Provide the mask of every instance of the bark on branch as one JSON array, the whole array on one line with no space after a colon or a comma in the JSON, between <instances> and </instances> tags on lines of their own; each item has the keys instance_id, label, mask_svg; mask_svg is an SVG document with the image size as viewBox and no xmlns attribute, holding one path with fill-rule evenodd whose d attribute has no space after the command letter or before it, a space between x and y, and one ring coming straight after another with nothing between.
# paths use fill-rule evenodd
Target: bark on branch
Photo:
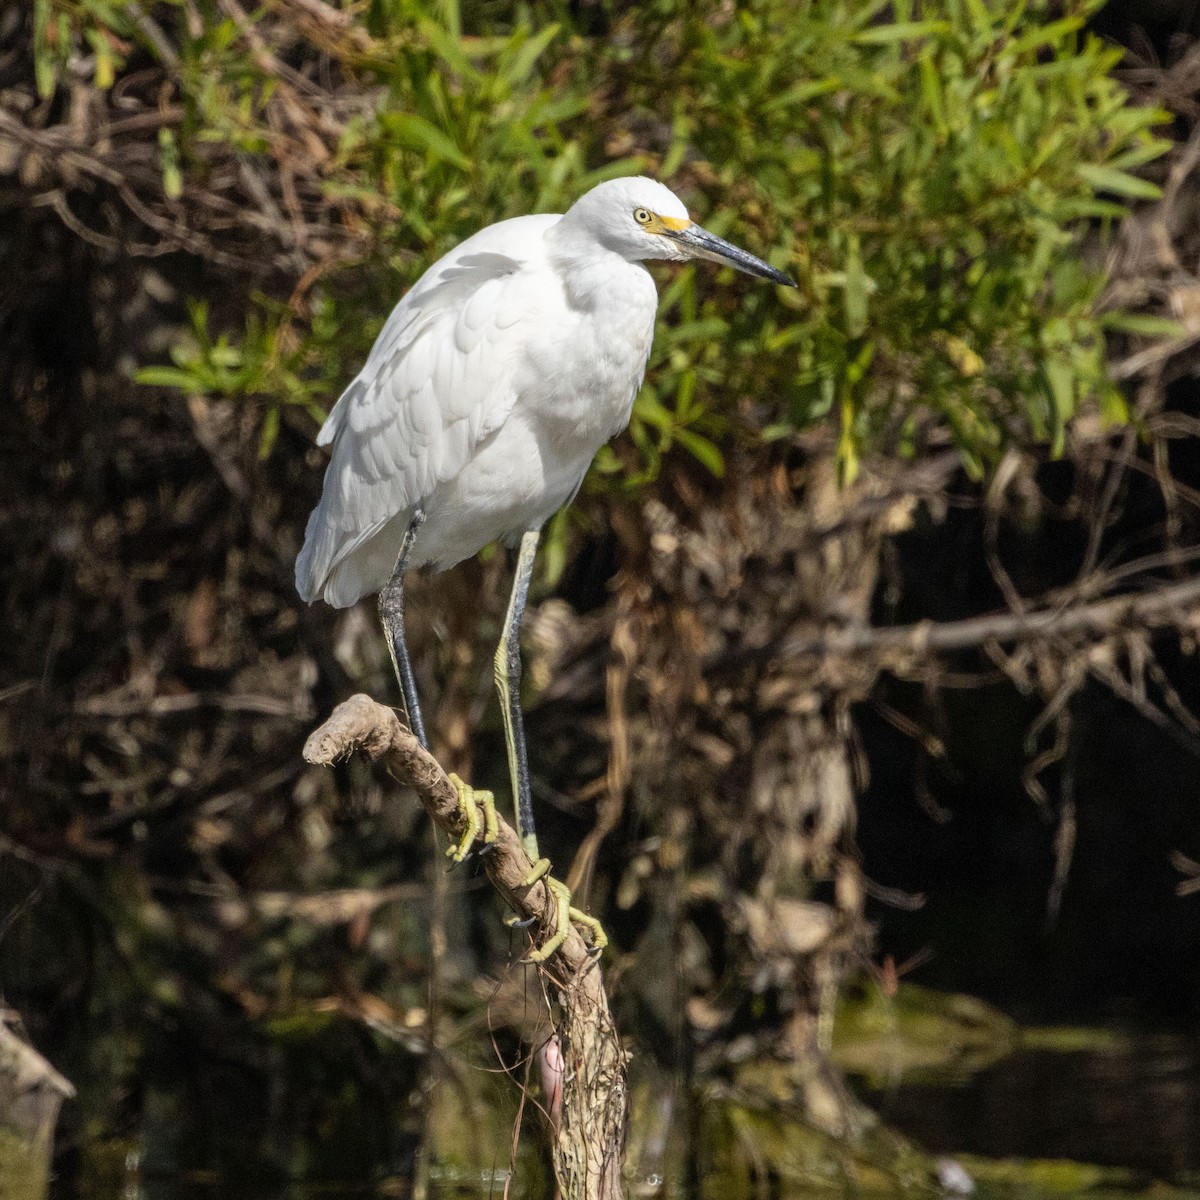
<instances>
[{"instance_id":1,"label":"bark on branch","mask_svg":"<svg viewBox=\"0 0 1200 1200\"><path fill-rule=\"evenodd\" d=\"M542 968L560 1003L562 1018L557 1033L565 1063L562 1113L553 1148L554 1168L564 1200L617 1200L621 1195L621 1164L626 1132L627 1102L625 1062L607 1000L600 967L577 930L572 928L561 948ZM412 789L434 822L457 840L465 829L454 787L438 762L422 747L393 711L360 693L342 704L307 740L303 757L312 764L331 765L361 750ZM544 938L554 921L554 902L543 882L521 885L533 866L521 846L515 829L501 816L498 839L483 860L488 879L512 910L523 918L534 918Z\"/></svg>"}]
</instances>

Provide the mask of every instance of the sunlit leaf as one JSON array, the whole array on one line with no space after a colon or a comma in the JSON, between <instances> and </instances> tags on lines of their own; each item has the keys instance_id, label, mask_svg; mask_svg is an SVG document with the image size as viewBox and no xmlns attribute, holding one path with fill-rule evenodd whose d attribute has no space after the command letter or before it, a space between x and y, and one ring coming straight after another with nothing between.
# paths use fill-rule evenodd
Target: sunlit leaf
<instances>
[{"instance_id":1,"label":"sunlit leaf","mask_svg":"<svg viewBox=\"0 0 1200 1200\"><path fill-rule=\"evenodd\" d=\"M1171 318L1151 314L1127 312L1109 312L1101 315L1100 322L1105 329L1146 337L1176 339L1189 336L1189 329L1180 322Z\"/></svg>"},{"instance_id":2,"label":"sunlit leaf","mask_svg":"<svg viewBox=\"0 0 1200 1200\"><path fill-rule=\"evenodd\" d=\"M1161 195L1161 189L1152 182L1111 167L1093 164L1080 164L1076 169L1080 176L1099 191L1140 199L1158 199Z\"/></svg>"},{"instance_id":3,"label":"sunlit leaf","mask_svg":"<svg viewBox=\"0 0 1200 1200\"><path fill-rule=\"evenodd\" d=\"M422 148L430 151L438 158L465 170L470 168L471 162L446 132L438 128L425 118L416 114L389 113L388 126L401 143L416 148Z\"/></svg>"},{"instance_id":4,"label":"sunlit leaf","mask_svg":"<svg viewBox=\"0 0 1200 1200\"><path fill-rule=\"evenodd\" d=\"M886 45L918 39L950 32L950 25L943 21L928 20L879 25L856 34L854 39L857 43L865 45Z\"/></svg>"}]
</instances>

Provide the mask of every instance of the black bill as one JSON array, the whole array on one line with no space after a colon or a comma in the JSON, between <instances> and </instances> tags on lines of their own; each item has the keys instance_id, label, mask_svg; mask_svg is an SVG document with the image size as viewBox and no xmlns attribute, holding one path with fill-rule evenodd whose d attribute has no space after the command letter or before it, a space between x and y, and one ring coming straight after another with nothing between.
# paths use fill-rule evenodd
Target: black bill
<instances>
[{"instance_id":1,"label":"black bill","mask_svg":"<svg viewBox=\"0 0 1200 1200\"><path fill-rule=\"evenodd\" d=\"M766 279L783 286L796 287L796 282L787 275L746 251L739 248L695 224L691 224L682 230L668 233L673 239L688 247L694 255L727 265L754 276Z\"/></svg>"}]
</instances>

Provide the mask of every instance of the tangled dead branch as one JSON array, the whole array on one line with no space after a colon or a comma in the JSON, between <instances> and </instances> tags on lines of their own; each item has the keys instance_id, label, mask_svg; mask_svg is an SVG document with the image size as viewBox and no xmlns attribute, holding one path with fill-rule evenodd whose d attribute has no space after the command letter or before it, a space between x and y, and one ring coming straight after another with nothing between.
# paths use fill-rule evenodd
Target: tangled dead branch
<instances>
[{"instance_id":1,"label":"tangled dead branch","mask_svg":"<svg viewBox=\"0 0 1200 1200\"><path fill-rule=\"evenodd\" d=\"M384 199L336 196L326 187L328 174L350 122L368 117L379 93L339 70L315 79L322 53L334 52L330 62L362 58L364 33L340 26L341 14L314 0L291 13L277 11L253 19L235 0L220 3L246 58L274 80L252 127L182 147L196 99L174 47L180 34L159 22L188 18L130 5L142 37L155 48L158 62L143 62L110 90L92 86L85 61L74 63L66 81L67 101L61 105L43 101L29 83L6 91L0 118L0 177L16 181L36 205L48 207L81 239L98 247L147 258L182 251L229 270L261 276L265 269L289 278L326 270L355 252L372 219L366 214L390 209ZM238 143L265 142L270 153L245 153ZM159 148L145 136L155 132Z\"/></svg>"}]
</instances>

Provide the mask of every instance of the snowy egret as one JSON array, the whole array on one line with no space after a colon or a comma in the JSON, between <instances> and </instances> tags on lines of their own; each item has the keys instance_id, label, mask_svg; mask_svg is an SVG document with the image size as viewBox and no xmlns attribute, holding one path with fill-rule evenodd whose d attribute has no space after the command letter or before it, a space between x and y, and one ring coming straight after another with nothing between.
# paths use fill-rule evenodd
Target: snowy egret
<instances>
[{"instance_id":1,"label":"snowy egret","mask_svg":"<svg viewBox=\"0 0 1200 1200\"><path fill-rule=\"evenodd\" d=\"M562 943L572 919L587 925L597 947L606 941L598 923L569 906L567 888L547 876L550 863L538 854L520 700L519 632L541 526L574 497L598 448L625 427L649 360L658 292L642 261L708 259L788 287L796 284L782 272L692 223L682 202L666 187L646 177L601 182L562 214L531 215L499 222L468 238L428 269L390 314L362 370L334 406L316 441L332 448L320 502L310 517L295 573L300 596L344 608L377 591L380 611L412 731L427 745L404 629L403 582L407 569L451 567L499 538L519 546L514 582L495 661L519 836L535 865L526 883L545 876L556 899L557 924L545 944L529 956L540 962ZM448 853L461 862L480 831L477 801L484 805L484 842L496 836L491 796L456 781L468 831Z\"/></svg>"}]
</instances>

